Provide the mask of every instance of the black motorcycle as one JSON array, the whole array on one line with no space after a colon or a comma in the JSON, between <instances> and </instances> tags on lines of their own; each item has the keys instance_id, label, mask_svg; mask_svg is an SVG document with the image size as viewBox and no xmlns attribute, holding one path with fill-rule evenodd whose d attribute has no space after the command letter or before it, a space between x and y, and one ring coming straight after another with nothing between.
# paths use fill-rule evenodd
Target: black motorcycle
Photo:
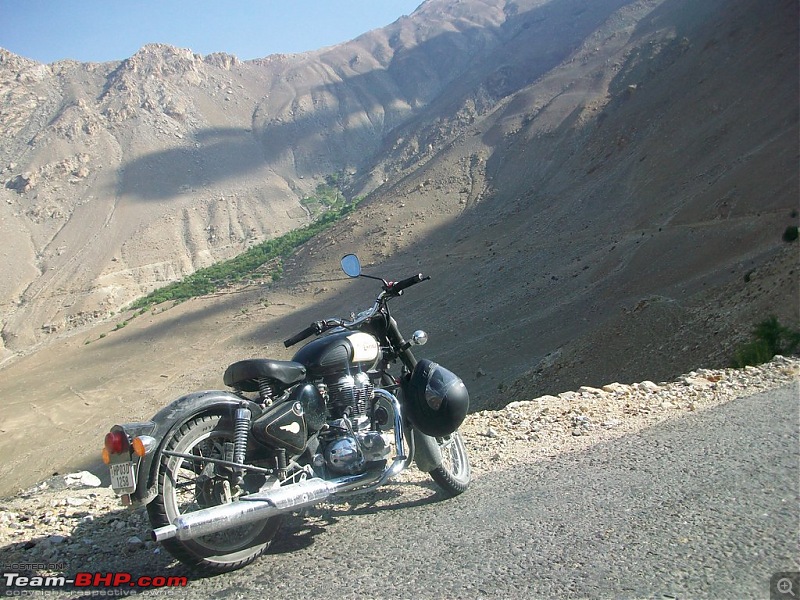
<instances>
[{"instance_id":1,"label":"black motorcycle","mask_svg":"<svg viewBox=\"0 0 800 600\"><path fill-rule=\"evenodd\" d=\"M149 422L114 425L105 438L103 458L110 469L112 487L125 504L146 504L154 538L183 563L212 573L241 568L261 555L276 535L282 515L342 494L368 492L386 483L415 461L419 469L429 474L448 496L464 493L470 482L470 463L459 428L468 411L469 397L462 380L431 360L416 360L410 346L425 344L428 335L418 330L406 342L389 310L389 301L411 286L430 279L420 274L394 283L362 273L358 257L349 254L342 259L342 268L348 276L379 280L383 288L372 307L349 319L319 320L283 343L287 348L313 335L321 336L302 347L291 360L249 359L229 365L222 380L234 391L203 391L185 395L158 412ZM399 362L399 374L390 374L391 367Z\"/></svg>"}]
</instances>

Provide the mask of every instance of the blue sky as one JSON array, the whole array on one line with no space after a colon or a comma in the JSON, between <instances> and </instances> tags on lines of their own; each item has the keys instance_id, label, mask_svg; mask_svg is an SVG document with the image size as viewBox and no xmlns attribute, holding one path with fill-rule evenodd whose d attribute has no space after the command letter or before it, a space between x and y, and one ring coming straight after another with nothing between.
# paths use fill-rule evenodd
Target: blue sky
<instances>
[{"instance_id":1,"label":"blue sky","mask_svg":"<svg viewBox=\"0 0 800 600\"><path fill-rule=\"evenodd\" d=\"M73 0L0 0L0 46L16 54L46 63L64 59L93 62L122 60L132 55L145 44L158 42L191 49L197 53L228 52L244 60L263 57L269 54L303 52L349 40L369 30L384 26L413 11L423 0Z\"/></svg>"}]
</instances>

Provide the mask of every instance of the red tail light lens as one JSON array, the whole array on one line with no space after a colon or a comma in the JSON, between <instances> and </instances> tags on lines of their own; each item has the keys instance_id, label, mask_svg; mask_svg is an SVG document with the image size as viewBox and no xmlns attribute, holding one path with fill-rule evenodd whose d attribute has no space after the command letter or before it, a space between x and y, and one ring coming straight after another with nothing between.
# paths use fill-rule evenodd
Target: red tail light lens
<instances>
[{"instance_id":1,"label":"red tail light lens","mask_svg":"<svg viewBox=\"0 0 800 600\"><path fill-rule=\"evenodd\" d=\"M104 445L106 450L111 454L119 454L127 450L129 446L129 442L127 436L123 431L117 430L106 433Z\"/></svg>"}]
</instances>

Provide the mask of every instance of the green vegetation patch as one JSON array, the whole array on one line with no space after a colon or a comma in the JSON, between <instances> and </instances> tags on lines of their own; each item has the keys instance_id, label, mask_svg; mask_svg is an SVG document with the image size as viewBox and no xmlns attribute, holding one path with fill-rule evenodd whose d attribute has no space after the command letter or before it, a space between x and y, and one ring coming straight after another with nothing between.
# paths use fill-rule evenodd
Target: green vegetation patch
<instances>
[{"instance_id":1,"label":"green vegetation patch","mask_svg":"<svg viewBox=\"0 0 800 600\"><path fill-rule=\"evenodd\" d=\"M754 326L752 340L742 345L736 350L732 365L736 368L742 368L746 366L754 366L768 362L775 356L780 354L786 356L797 353L800 349L800 332L780 324L774 315Z\"/></svg>"},{"instance_id":2,"label":"green vegetation patch","mask_svg":"<svg viewBox=\"0 0 800 600\"><path fill-rule=\"evenodd\" d=\"M356 198L348 203L339 190L332 185L320 184L317 188L317 195L312 198L306 198L301 202L308 207L314 205L316 209L315 219L312 223L256 245L234 258L216 263L208 267L200 269L180 281L164 286L137 300L129 306L130 309L143 311L154 305L168 301L182 301L190 298L212 293L227 285L242 281L266 266L267 275L276 281L283 274L282 259L289 256L300 246L354 210L357 205L363 198Z\"/></svg>"},{"instance_id":3,"label":"green vegetation patch","mask_svg":"<svg viewBox=\"0 0 800 600\"><path fill-rule=\"evenodd\" d=\"M339 211L349 205L338 187L339 181L339 177L335 176L328 176L325 183L321 183L316 186L315 195L303 198L300 202L310 213L313 219L321 214L332 210Z\"/></svg>"}]
</instances>

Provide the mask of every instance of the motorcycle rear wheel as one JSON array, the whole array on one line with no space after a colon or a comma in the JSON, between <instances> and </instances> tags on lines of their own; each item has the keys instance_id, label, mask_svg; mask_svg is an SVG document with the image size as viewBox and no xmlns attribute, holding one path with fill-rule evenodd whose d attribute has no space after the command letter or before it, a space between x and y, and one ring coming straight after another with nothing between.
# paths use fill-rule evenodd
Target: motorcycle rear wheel
<instances>
[{"instance_id":1,"label":"motorcycle rear wheel","mask_svg":"<svg viewBox=\"0 0 800 600\"><path fill-rule=\"evenodd\" d=\"M430 472L431 476L449 497L453 497L463 493L469 486L471 479L471 472L468 454L462 436L457 431L449 435L435 438L441 451L443 461L441 465Z\"/></svg>"},{"instance_id":2,"label":"motorcycle rear wheel","mask_svg":"<svg viewBox=\"0 0 800 600\"><path fill-rule=\"evenodd\" d=\"M220 573L237 569L250 563L263 554L276 534L280 525L281 517L274 517L258 523L231 528L221 532L187 540L169 539L162 542L166 550L174 557L183 563L206 573ZM222 503L220 490L225 486L221 477L208 478L208 473L213 473L212 465L201 460L194 461L162 455L160 461L158 480L158 495L147 507L151 525L156 528L170 524L180 515L213 505ZM181 453L214 458L224 458L224 444L234 440L233 425L229 420L217 415L203 415L195 418L182 425L166 445L166 449Z\"/></svg>"}]
</instances>

